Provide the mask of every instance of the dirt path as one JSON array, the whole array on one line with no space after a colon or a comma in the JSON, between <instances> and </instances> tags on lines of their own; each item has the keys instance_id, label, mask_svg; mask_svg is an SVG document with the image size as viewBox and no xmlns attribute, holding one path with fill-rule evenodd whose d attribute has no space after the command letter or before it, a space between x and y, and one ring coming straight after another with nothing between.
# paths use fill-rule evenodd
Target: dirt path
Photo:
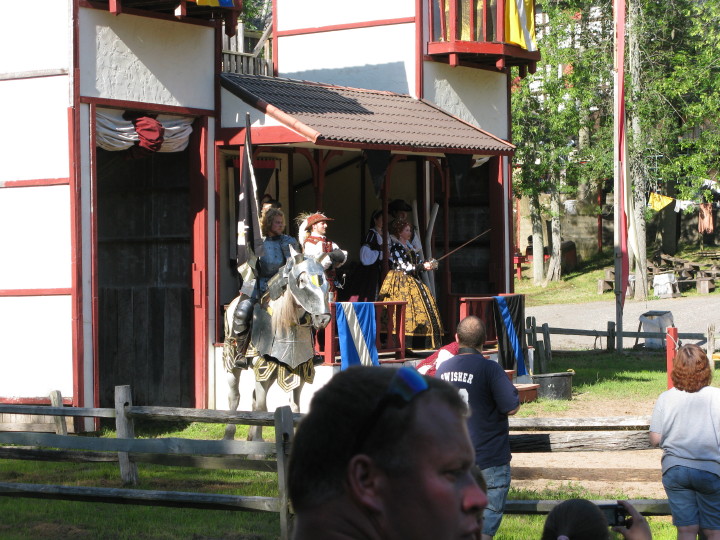
<instances>
[{"instance_id":1,"label":"dirt path","mask_svg":"<svg viewBox=\"0 0 720 540\"><path fill-rule=\"evenodd\" d=\"M639 450L641 451L526 453L515 453L511 462L513 473L513 488L539 491L568 484L581 485L589 491L613 498L623 495L630 498L666 499L661 482L660 458L663 453L659 450ZM553 417L597 417L651 415L654 401L624 403L616 401L584 401L582 396L574 396L572 410L554 413Z\"/></svg>"}]
</instances>

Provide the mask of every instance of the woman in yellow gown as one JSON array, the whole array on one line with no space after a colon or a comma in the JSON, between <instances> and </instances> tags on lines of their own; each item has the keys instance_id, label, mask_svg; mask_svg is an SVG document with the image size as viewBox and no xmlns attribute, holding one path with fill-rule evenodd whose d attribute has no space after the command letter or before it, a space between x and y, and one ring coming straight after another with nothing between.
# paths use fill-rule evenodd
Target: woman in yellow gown
<instances>
[{"instance_id":1,"label":"woman in yellow gown","mask_svg":"<svg viewBox=\"0 0 720 540\"><path fill-rule=\"evenodd\" d=\"M436 349L442 345L443 330L436 302L429 289L419 278L420 272L434 270L436 266L435 260L425 261L421 260L418 254L411 246L412 226L405 220L397 219L390 225L390 232L399 241L392 241L389 252L389 260L391 268L384 280L378 296L379 301L406 301L405 334L412 344L409 348Z\"/></svg>"}]
</instances>

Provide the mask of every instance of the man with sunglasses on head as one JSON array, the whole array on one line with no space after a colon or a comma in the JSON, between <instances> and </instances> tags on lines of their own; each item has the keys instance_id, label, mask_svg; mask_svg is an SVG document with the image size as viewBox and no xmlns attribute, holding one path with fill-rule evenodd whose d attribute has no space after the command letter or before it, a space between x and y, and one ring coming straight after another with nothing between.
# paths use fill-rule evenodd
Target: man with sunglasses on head
<instances>
[{"instance_id":1,"label":"man with sunglasses on head","mask_svg":"<svg viewBox=\"0 0 720 540\"><path fill-rule=\"evenodd\" d=\"M474 315L463 319L457 326L456 337L458 344L458 354L444 361L437 369L435 376L455 386L459 394L468 404L470 413L467 423L475 452L475 463L481 469L487 484L488 505L485 511L482 535L483 540L491 540L499 528L510 484L510 462L509 425L508 416L513 415L519 410L520 403L517 390L508 378L504 370L498 363L484 357L481 352L487 335L483 321Z\"/></svg>"},{"instance_id":2,"label":"man with sunglasses on head","mask_svg":"<svg viewBox=\"0 0 720 540\"><path fill-rule=\"evenodd\" d=\"M454 388L443 381L424 377L412 368L354 367L335 375L312 399L310 411L299 425L292 447L289 470L289 494L295 513L293 539L299 540L364 539L391 540L437 540L474 539L479 532L478 516L487 503L487 498L474 479L471 470L474 460L474 453L466 427L467 407Z\"/></svg>"}]
</instances>

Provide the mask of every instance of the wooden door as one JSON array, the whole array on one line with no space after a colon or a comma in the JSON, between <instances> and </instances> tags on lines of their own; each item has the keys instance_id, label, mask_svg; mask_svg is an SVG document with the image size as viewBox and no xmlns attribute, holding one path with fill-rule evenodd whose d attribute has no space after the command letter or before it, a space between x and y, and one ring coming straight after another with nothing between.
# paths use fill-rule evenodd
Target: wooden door
<instances>
[{"instance_id":1,"label":"wooden door","mask_svg":"<svg viewBox=\"0 0 720 540\"><path fill-rule=\"evenodd\" d=\"M191 285L191 264L192 232L190 213L189 167L188 151L177 153L159 153L138 159L126 159L125 152L108 152L97 148L97 219L98 351L100 402L101 407L114 406L114 385L130 384L134 403L142 405L192 406L193 377L193 299Z\"/></svg>"}]
</instances>

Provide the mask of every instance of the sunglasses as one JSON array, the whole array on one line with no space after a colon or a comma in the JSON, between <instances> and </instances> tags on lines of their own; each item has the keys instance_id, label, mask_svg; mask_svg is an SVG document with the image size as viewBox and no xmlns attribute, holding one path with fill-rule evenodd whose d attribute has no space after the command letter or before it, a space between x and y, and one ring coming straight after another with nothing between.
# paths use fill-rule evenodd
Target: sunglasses
<instances>
[{"instance_id":1,"label":"sunglasses","mask_svg":"<svg viewBox=\"0 0 720 540\"><path fill-rule=\"evenodd\" d=\"M407 405L418 395L428 390L429 386L425 377L412 367L402 367L397 369L390 382L386 391L371 413L363 423L357 435L353 454L359 453L377 425L382 415L390 405L401 408Z\"/></svg>"}]
</instances>

